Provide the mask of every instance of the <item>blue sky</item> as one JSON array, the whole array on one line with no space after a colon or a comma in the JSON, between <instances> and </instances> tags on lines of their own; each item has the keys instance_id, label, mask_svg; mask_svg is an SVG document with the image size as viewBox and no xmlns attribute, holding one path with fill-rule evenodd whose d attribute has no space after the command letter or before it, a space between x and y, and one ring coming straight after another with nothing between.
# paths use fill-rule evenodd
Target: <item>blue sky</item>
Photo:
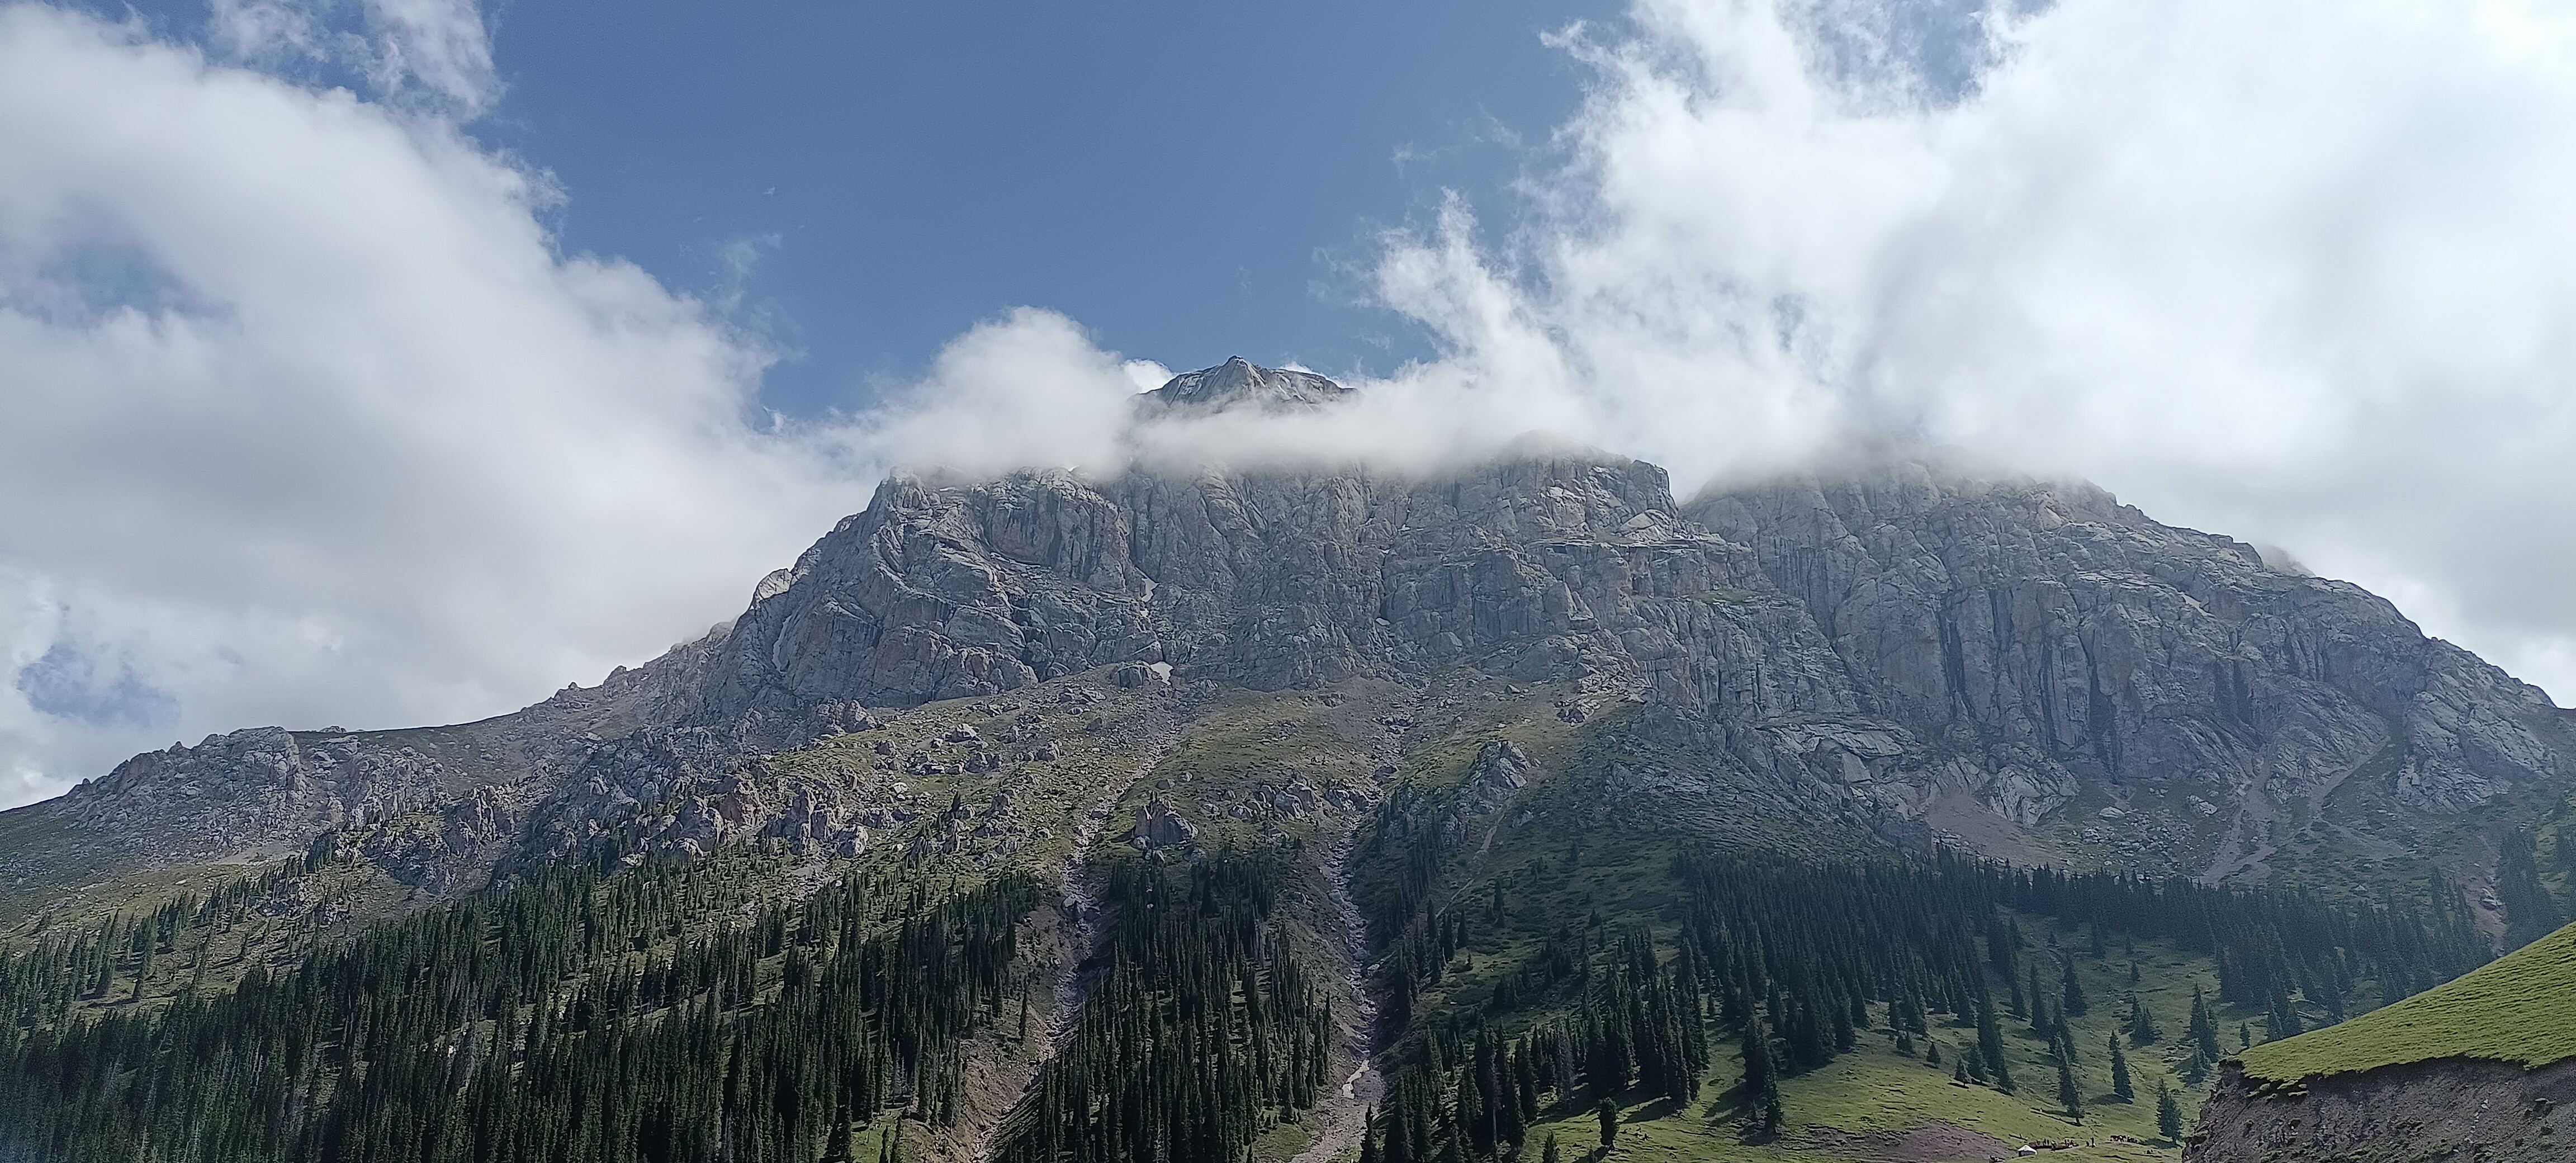
<instances>
[{"instance_id":1,"label":"blue sky","mask_svg":"<svg viewBox=\"0 0 2576 1163\"><path fill-rule=\"evenodd\" d=\"M1228 356L1380 372L1427 351L1419 330L1363 301L1379 230L1424 221L1446 188L1491 203L1575 106L1582 76L1573 60L1541 38L1578 20L1617 21L1619 6L1594 0L1327 0L1298 4L1164 2L1064 5L978 0L933 4L693 3L562 0L486 10L501 97L467 128L479 140L555 177L565 199L548 218L566 249L627 257L672 286L724 304L782 356L764 381L764 402L794 415L867 404L874 384L915 379L949 338L1016 305L1042 305L1078 318L1103 346L1179 368L1213 364ZM181 3L146 7L156 26L202 38L207 8Z\"/></svg>"}]
</instances>

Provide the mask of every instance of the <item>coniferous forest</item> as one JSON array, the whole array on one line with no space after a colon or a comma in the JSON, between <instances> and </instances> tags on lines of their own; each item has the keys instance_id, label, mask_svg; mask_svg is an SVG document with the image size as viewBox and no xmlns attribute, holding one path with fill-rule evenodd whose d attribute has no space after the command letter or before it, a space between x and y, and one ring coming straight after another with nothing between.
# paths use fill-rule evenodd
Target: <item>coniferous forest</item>
<instances>
[{"instance_id":1,"label":"coniferous forest","mask_svg":"<svg viewBox=\"0 0 2576 1163\"><path fill-rule=\"evenodd\" d=\"M884 884L857 873L804 899L759 907L746 923L693 934L688 925L721 890L718 872L691 864L615 870L581 866L382 924L279 973L255 965L226 993L185 990L158 1012L75 1016L73 1005L115 991L121 970L140 980L153 956L210 944L247 903L239 894L174 905L137 924L44 941L0 964L0 1157L18 1163L419 1162L670 1163L848 1158L846 1128L896 1104L934 1123L954 1116L959 1036L998 1013L1019 921L1038 899L1033 881L1006 876L934 901L923 885Z\"/></svg>"},{"instance_id":2,"label":"coniferous forest","mask_svg":"<svg viewBox=\"0 0 2576 1163\"><path fill-rule=\"evenodd\" d=\"M1437 1163L1507 1154L1544 1109L1581 1110L1622 1099L1685 1105L1698 1098L1712 1053L1740 1054L1741 1082L1728 1097L1756 1133L1783 1124L1782 1081L1823 1068L1877 1030L1906 1052L1942 1026L1955 1031L1957 1081L2009 1091L2056 1086L2062 1104L2080 1113L2077 1062L2110 1070L2115 1094L2129 1069L2122 1047L2074 1046L2064 1020L2090 1006L2073 970L2075 955L2107 956L2113 943L2160 939L2212 960L2221 996L2194 1004L2186 1072L2207 1072L2224 1052L2213 1015L2218 1001L2267 1011L2266 1038L2299 1033L2303 1007L2338 1021L2348 1009L2393 1001L2484 963L2492 950L2460 907L2420 912L2326 904L2304 896L2094 873L2012 868L1942 852L1930 860L1814 865L1771 856L1684 854L1671 868L1688 904L1677 924L1609 926L1597 916L1564 918L1530 957L1497 975L1477 1012L1422 1013L1411 1008L1488 929L1521 923L1501 906L1499 885L1416 914L1384 967L1389 1008L1414 1027L1399 1047L1363 1159L1370 1163ZM2055 1078L2017 1078L2005 1046L2006 1030L2046 1042ZM2133 1008L2124 1040L2133 1048L2163 1040L2149 1013ZM2081 945L2060 951L2045 947L2023 922L2067 929Z\"/></svg>"},{"instance_id":3,"label":"coniferous forest","mask_svg":"<svg viewBox=\"0 0 2576 1163\"><path fill-rule=\"evenodd\" d=\"M604 857L314 943L300 962L253 959L237 929L305 863L85 929L58 927L0 962L0 1158L14 1163L198 1163L427 1160L436 1163L830 1163L853 1158L852 1130L893 1115L936 1126L957 1119L965 1037L1033 1004L1009 972L1041 885L1015 872L944 885L908 865L867 865L800 897L742 895L761 874L717 857L633 866ZM2079 1065L2135 1099L2125 1052L2166 1038L2145 1008L2131 1006L2122 1037L2076 1045L2066 1020L2116 999L2087 997L2073 966L2133 941L2160 940L2214 964L2219 988L2179 1031L2193 1077L2223 1054L2217 1005L2264 1013L2266 1037L2407 995L2481 963L2489 949L2462 909L2332 905L2298 895L1999 865L1956 855L1821 863L1687 846L1650 874L1675 889L1670 914L1605 916L1506 900L1503 881L1450 886L1436 861L1416 866L1401 895L1412 915L1378 920L1385 1091L1360 1146L1365 1163L1444 1163L1508 1155L1538 1120L1600 1109L1612 1135L1621 1103L1731 1105L1754 1133L1783 1125L1784 1083L1832 1063L1866 1036L1888 1038L1966 1084L2047 1096L2080 1114ZM1328 993L1275 914L1298 881L1290 853L1267 849L1172 861L1119 855L1100 867L1107 939L1086 1004L997 1136L997 1157L1010 1163L1245 1160L1265 1133L1315 1107L1330 1083L1338 1034ZM1526 951L1482 967L1472 996L1434 990L1484 949ZM2017 1074L2006 1032L2047 1046L2054 1077ZM1733 1058L1741 1072L1723 1095L1701 1094L1714 1062Z\"/></svg>"},{"instance_id":4,"label":"coniferous forest","mask_svg":"<svg viewBox=\"0 0 2576 1163\"><path fill-rule=\"evenodd\" d=\"M1245 1158L1254 1139L1280 1118L1313 1106L1323 1086L1334 1035L1330 1009L1268 921L1283 872L1271 857L1223 855L1179 872L1129 859L1111 865L1105 902L1116 918L1105 974L1072 1033L1071 1045L1045 1069L1034 1097L1005 1128L1004 1163L1147 1163L1160 1160L1230 1161Z\"/></svg>"}]
</instances>

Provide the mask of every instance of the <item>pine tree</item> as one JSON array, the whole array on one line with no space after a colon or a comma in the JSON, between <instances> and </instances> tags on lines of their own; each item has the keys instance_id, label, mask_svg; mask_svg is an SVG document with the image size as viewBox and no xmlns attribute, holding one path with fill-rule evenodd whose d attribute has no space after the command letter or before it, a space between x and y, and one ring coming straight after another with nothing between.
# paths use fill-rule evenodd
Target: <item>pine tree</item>
<instances>
[{"instance_id":1,"label":"pine tree","mask_svg":"<svg viewBox=\"0 0 2576 1163\"><path fill-rule=\"evenodd\" d=\"M1544 1143L1540 1163L1562 1163L1558 1138L1556 1133L1551 1131Z\"/></svg>"},{"instance_id":2,"label":"pine tree","mask_svg":"<svg viewBox=\"0 0 2576 1163\"><path fill-rule=\"evenodd\" d=\"M1596 1107L1601 1147L1605 1154L1614 1147L1618 1131L1620 1113L1614 1099L1603 1098Z\"/></svg>"},{"instance_id":3,"label":"pine tree","mask_svg":"<svg viewBox=\"0 0 2576 1163\"><path fill-rule=\"evenodd\" d=\"M1977 1002L1978 1047L1985 1065L1994 1078L1997 1089L2011 1094L2016 1088L2005 1057L2004 1044L1992 1003L1991 995L1980 981Z\"/></svg>"},{"instance_id":4,"label":"pine tree","mask_svg":"<svg viewBox=\"0 0 2576 1163\"><path fill-rule=\"evenodd\" d=\"M2063 1017L2082 1017L2088 1012L2087 1000L2076 971L2074 957L2070 954L2063 959L2061 1012Z\"/></svg>"},{"instance_id":5,"label":"pine tree","mask_svg":"<svg viewBox=\"0 0 2576 1163\"><path fill-rule=\"evenodd\" d=\"M2197 1049L2199 1057L2206 1062L2213 1062L2222 1057L2214 1015L2199 986L2195 984L2188 1035Z\"/></svg>"},{"instance_id":6,"label":"pine tree","mask_svg":"<svg viewBox=\"0 0 2576 1163\"><path fill-rule=\"evenodd\" d=\"M1491 1107L1477 1081L1478 1070L1471 1066L1460 1071L1455 1096L1455 1110L1476 1153L1480 1155L1491 1155L1494 1145L1490 1116Z\"/></svg>"},{"instance_id":7,"label":"pine tree","mask_svg":"<svg viewBox=\"0 0 2576 1163\"><path fill-rule=\"evenodd\" d=\"M1411 1075L1399 1075L1390 1081L1386 1091L1388 1105L1382 1120L1384 1124L1383 1163L1414 1163L1421 1155L1415 1148L1414 1124L1409 1117L1410 1106L1404 1097L1405 1084Z\"/></svg>"},{"instance_id":8,"label":"pine tree","mask_svg":"<svg viewBox=\"0 0 2576 1163\"><path fill-rule=\"evenodd\" d=\"M1770 1038L1757 1017L1747 1021L1741 1042L1744 1073L1742 1088L1745 1101L1757 1114L1779 1107L1779 1069L1770 1050Z\"/></svg>"},{"instance_id":9,"label":"pine tree","mask_svg":"<svg viewBox=\"0 0 2576 1163\"><path fill-rule=\"evenodd\" d=\"M2058 1085L2058 1100L2070 1118L2080 1121L2083 1117L2083 1100L2071 1064L2061 1057L2057 1061Z\"/></svg>"},{"instance_id":10,"label":"pine tree","mask_svg":"<svg viewBox=\"0 0 2576 1163\"><path fill-rule=\"evenodd\" d=\"M2158 1087L2157 1124L2159 1132L2168 1143L2179 1143L2183 1130L2181 1109L2170 1086L2160 1078Z\"/></svg>"},{"instance_id":11,"label":"pine tree","mask_svg":"<svg viewBox=\"0 0 2576 1163\"><path fill-rule=\"evenodd\" d=\"M2124 1104L2134 1103L2133 1085L2128 1061L2121 1047L2119 1038L2115 1035L2108 1038L2113 1101Z\"/></svg>"},{"instance_id":12,"label":"pine tree","mask_svg":"<svg viewBox=\"0 0 2576 1163\"><path fill-rule=\"evenodd\" d=\"M2130 1017L2128 1024L2128 1036L2132 1046L2144 1046L2153 1045L2161 1041L2162 1033L2154 1019L2152 1012L2132 990L2129 997Z\"/></svg>"}]
</instances>

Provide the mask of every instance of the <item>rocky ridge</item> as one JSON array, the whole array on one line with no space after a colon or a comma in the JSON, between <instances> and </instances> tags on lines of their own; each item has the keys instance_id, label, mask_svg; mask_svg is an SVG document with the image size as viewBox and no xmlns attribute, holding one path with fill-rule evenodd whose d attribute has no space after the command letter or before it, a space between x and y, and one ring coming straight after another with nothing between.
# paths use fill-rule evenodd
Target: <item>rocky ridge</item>
<instances>
[{"instance_id":1,"label":"rocky ridge","mask_svg":"<svg viewBox=\"0 0 2576 1163\"><path fill-rule=\"evenodd\" d=\"M2348 786L2372 785L2413 816L2481 819L2576 774L2576 729L2539 692L2418 629L2387 602L2348 584L2275 569L2242 542L2160 524L2090 485L1975 478L1912 462L1728 489L1682 503L1659 467L1611 455L1549 454L1503 460L1432 479L1350 472L1027 473L967 484L895 476L788 568L764 580L739 618L653 661L514 714L460 727L384 732L247 731L137 758L33 812L57 830L61 858L173 863L299 849L322 830L409 818L395 861L432 888L465 883L471 870L572 851L603 837L665 853L763 834L829 847L858 843L886 792L861 780L783 782L762 756L857 727L876 712L950 699L997 699L1104 666L1123 685L1166 682L1281 691L1466 668L1507 680L1564 684L1569 716L1619 702L1644 704L1636 727L1680 763L1640 795L1753 785L1883 822L1885 830L2026 859L2115 858L2144 870L2259 880L2282 861L2280 835ZM1139 408L1327 408L1344 390L1325 378L1233 363L1176 378ZM1480 760L1480 778L1508 783L1509 756ZM13 857L23 877L49 857L33 848Z\"/></svg>"}]
</instances>

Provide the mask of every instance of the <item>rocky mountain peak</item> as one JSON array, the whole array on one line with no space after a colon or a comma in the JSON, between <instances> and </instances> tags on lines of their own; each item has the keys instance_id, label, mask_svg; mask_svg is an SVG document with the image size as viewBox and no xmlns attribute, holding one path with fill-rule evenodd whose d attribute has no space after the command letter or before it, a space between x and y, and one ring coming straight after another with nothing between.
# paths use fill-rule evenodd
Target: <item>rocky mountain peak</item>
<instances>
[{"instance_id":1,"label":"rocky mountain peak","mask_svg":"<svg viewBox=\"0 0 2576 1163\"><path fill-rule=\"evenodd\" d=\"M1891 835L2035 861L2092 862L2211 881L2350 884L2346 853L2396 861L2484 819L2505 827L2535 795L2576 782L2576 717L2466 652L2426 637L2391 604L2348 584L2281 570L2240 541L2162 524L2089 484L1978 478L1907 460L1729 486L1679 504L1658 467L1600 453L1514 456L1428 478L1279 471L1021 473L966 483L896 476L785 571L764 580L740 618L652 662L514 714L453 728L307 736L265 730L139 759L58 801L24 810L74 827L50 873L29 850L0 848L0 876L87 876L102 849L154 864L300 850L316 831L396 815L441 821L409 832L469 863L576 849L645 805L724 796L758 758L931 702L1011 698L1098 670L1112 686L1265 692L1384 682L1399 690L1467 670L1510 684L1550 684L1565 723L1635 703L1631 732L1672 759L1616 778L1683 807L1764 803L1782 817L1867 819ZM1273 413L1324 407L1348 390L1323 377L1236 361L1175 377L1139 406ZM1498 805L1522 772L1498 749L1475 774ZM509 818L488 824L476 788L495 789Z\"/></svg>"},{"instance_id":2,"label":"rocky mountain peak","mask_svg":"<svg viewBox=\"0 0 2576 1163\"><path fill-rule=\"evenodd\" d=\"M1313 410L1351 394L1352 390L1326 377L1303 371L1259 367L1237 355L1217 366L1178 375L1140 399L1141 409L1164 410L1185 407L1217 412L1250 405L1268 413Z\"/></svg>"}]
</instances>

